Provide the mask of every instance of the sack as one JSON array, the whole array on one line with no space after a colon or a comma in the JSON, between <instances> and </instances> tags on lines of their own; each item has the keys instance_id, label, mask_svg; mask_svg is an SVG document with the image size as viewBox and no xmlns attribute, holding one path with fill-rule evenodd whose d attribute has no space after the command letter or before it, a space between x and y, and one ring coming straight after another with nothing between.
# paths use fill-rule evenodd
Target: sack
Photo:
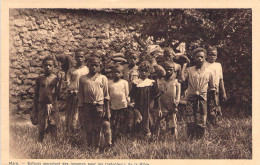
<instances>
[{"instance_id":1,"label":"sack","mask_svg":"<svg viewBox=\"0 0 260 165\"><path fill-rule=\"evenodd\" d=\"M37 125L38 123L38 112L37 112L33 110L32 110L30 114L30 119L33 125Z\"/></svg>"},{"instance_id":2,"label":"sack","mask_svg":"<svg viewBox=\"0 0 260 165\"><path fill-rule=\"evenodd\" d=\"M140 112L138 111L140 110L129 108L128 119L127 124L128 122L128 126L132 128L133 127L138 124L140 124L142 120L142 116Z\"/></svg>"}]
</instances>

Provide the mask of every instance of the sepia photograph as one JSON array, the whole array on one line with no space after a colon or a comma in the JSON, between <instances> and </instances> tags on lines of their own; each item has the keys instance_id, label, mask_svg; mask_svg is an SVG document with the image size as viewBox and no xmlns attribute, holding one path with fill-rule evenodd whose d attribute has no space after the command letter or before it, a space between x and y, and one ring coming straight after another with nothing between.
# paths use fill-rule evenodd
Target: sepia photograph
<instances>
[{"instance_id":1,"label":"sepia photograph","mask_svg":"<svg viewBox=\"0 0 260 165\"><path fill-rule=\"evenodd\" d=\"M252 8L246 8L96 8L9 8L9 41L4 41L9 43L9 154L12 159L248 159L252 159Z\"/></svg>"}]
</instances>

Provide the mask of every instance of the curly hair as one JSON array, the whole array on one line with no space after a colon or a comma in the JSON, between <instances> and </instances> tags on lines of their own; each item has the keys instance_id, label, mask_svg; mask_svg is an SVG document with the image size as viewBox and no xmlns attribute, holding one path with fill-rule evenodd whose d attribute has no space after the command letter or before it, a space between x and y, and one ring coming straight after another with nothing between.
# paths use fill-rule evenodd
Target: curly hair
<instances>
[{"instance_id":1,"label":"curly hair","mask_svg":"<svg viewBox=\"0 0 260 165\"><path fill-rule=\"evenodd\" d=\"M117 63L118 64L116 64L113 66L112 71L113 71L117 69L121 71L125 70L123 69L125 68L121 65Z\"/></svg>"},{"instance_id":2,"label":"curly hair","mask_svg":"<svg viewBox=\"0 0 260 165\"><path fill-rule=\"evenodd\" d=\"M83 52L85 55L85 51L82 49L76 49L75 51L75 55L76 55L81 52Z\"/></svg>"},{"instance_id":3,"label":"curly hair","mask_svg":"<svg viewBox=\"0 0 260 165\"><path fill-rule=\"evenodd\" d=\"M46 61L53 61L53 65L55 66L55 60L52 56L48 56L44 58L42 62L42 67L44 65Z\"/></svg>"},{"instance_id":4,"label":"curly hair","mask_svg":"<svg viewBox=\"0 0 260 165\"><path fill-rule=\"evenodd\" d=\"M150 73L151 73L153 69L151 63L148 61L142 61L139 66L138 69L139 71L143 70L141 71L146 71Z\"/></svg>"},{"instance_id":5,"label":"curly hair","mask_svg":"<svg viewBox=\"0 0 260 165\"><path fill-rule=\"evenodd\" d=\"M199 47L200 48L196 48L194 51L193 49L193 53L194 57L197 53L201 52L204 52L205 55L207 55L207 51L203 48Z\"/></svg>"}]
</instances>

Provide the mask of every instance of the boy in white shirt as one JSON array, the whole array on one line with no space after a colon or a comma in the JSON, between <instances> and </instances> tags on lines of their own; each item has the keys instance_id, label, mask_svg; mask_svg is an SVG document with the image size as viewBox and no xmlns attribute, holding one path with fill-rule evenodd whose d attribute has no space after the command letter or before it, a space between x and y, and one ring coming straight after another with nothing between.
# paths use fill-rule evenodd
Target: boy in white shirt
<instances>
[{"instance_id":1,"label":"boy in white shirt","mask_svg":"<svg viewBox=\"0 0 260 165\"><path fill-rule=\"evenodd\" d=\"M219 104L219 93L221 89L223 102L227 100L227 98L224 86L223 76L222 67L220 63L216 62L217 56L217 48L215 47L209 47L208 49L208 53L205 64L206 68L207 68L212 71L213 77L214 86L216 90L214 93L209 93L208 98L208 121L214 125L217 124L216 116L219 114L221 115L221 108Z\"/></svg>"}]
</instances>

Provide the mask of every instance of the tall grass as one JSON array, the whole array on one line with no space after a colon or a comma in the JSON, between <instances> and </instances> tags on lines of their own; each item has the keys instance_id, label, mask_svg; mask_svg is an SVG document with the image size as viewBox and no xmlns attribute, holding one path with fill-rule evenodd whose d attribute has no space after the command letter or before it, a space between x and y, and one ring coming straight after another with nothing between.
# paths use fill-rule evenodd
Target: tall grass
<instances>
[{"instance_id":1,"label":"tall grass","mask_svg":"<svg viewBox=\"0 0 260 165\"><path fill-rule=\"evenodd\" d=\"M37 142L37 127L32 125L28 119L24 119L16 119L10 122L10 154L13 158L46 159L123 159L252 159L252 118L221 118L218 127L211 127L205 137L200 140L191 140L186 138L185 127L185 123L179 123L179 135L176 141L174 139L171 135L165 135L153 140L149 140L134 138L123 137L117 140L112 148L108 151L97 154L88 150L85 143L83 134L74 135L74 140L70 141L64 135L63 131L60 131L58 142L53 142L49 135L47 135L42 143Z\"/></svg>"}]
</instances>

